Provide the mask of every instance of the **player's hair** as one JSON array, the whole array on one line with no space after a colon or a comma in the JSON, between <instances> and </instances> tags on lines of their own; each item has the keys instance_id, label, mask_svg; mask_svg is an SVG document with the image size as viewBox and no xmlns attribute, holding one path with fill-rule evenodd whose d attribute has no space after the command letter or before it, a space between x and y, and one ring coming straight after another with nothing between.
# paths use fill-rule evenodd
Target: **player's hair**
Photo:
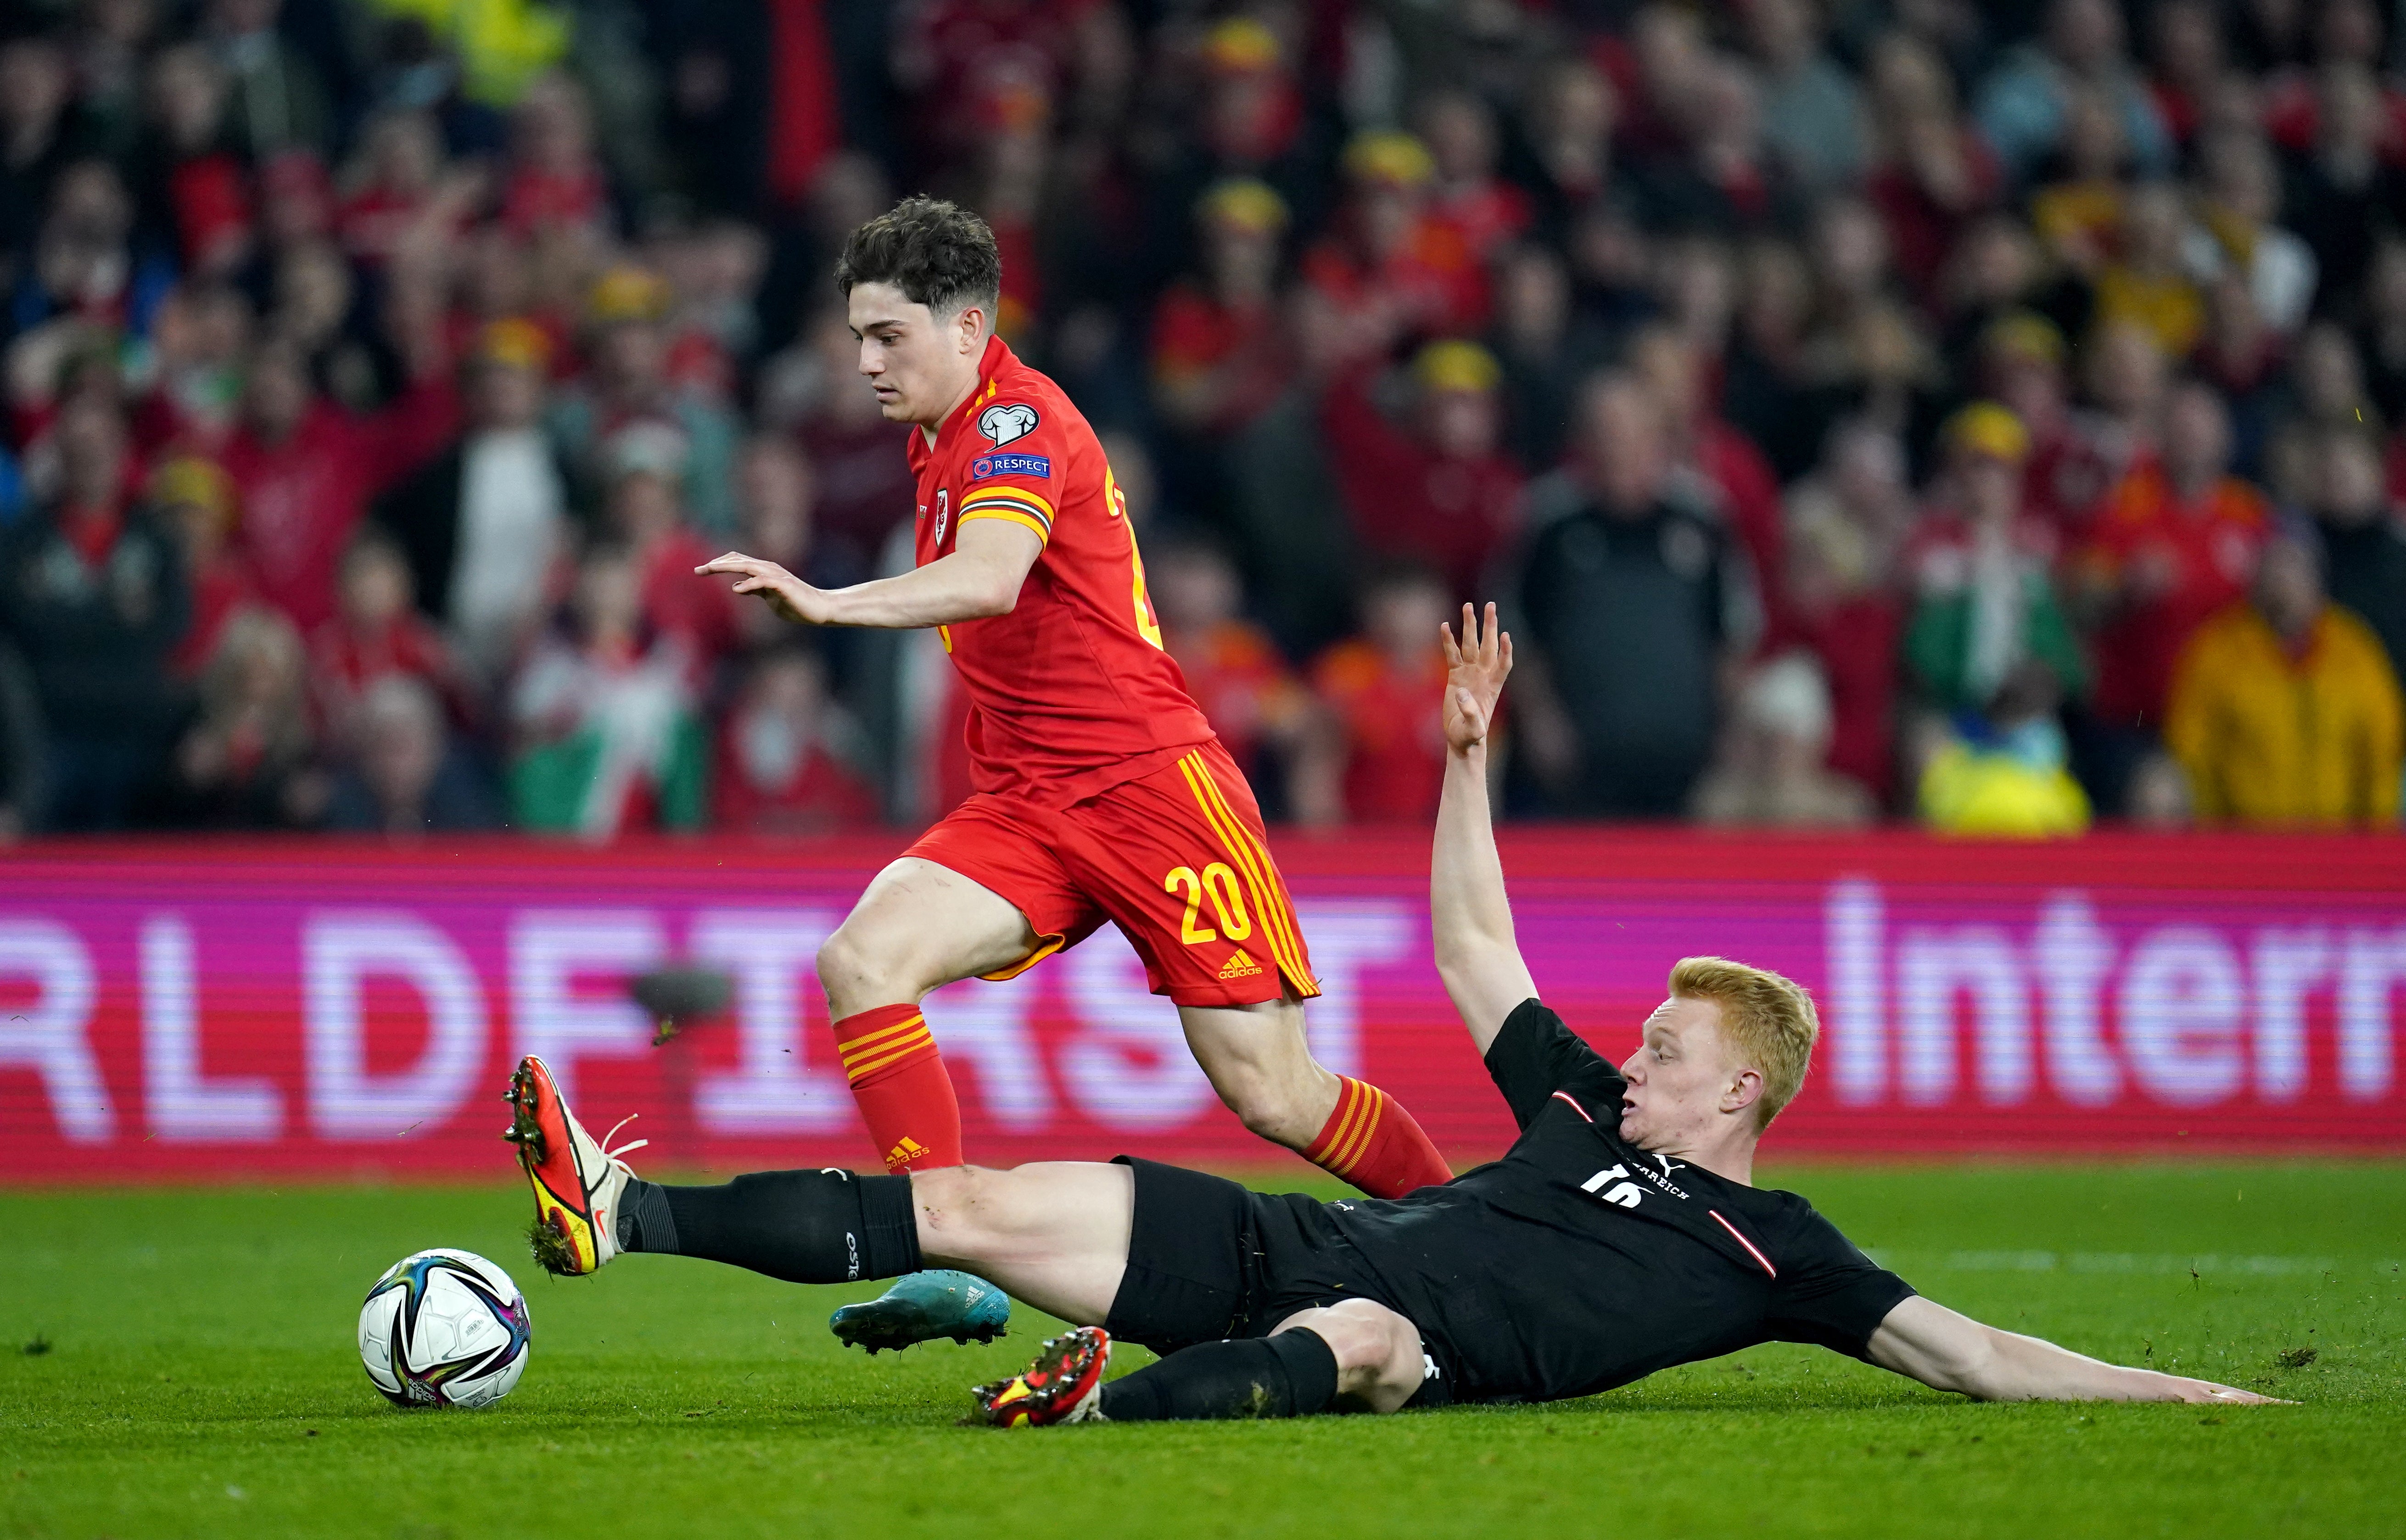
<instances>
[{"instance_id":1,"label":"player's hair","mask_svg":"<svg viewBox=\"0 0 2406 1540\"><path fill-rule=\"evenodd\" d=\"M1758 1132L1765 1127L1801 1089L1819 1032L1817 1010L1808 993L1785 976L1716 956L1694 956L1682 959L1671 969L1668 988L1673 996L1711 1000L1720 1007L1722 1031L1729 1053L1762 1073L1764 1088L1756 1105Z\"/></svg>"},{"instance_id":2,"label":"player's hair","mask_svg":"<svg viewBox=\"0 0 2406 1540\"><path fill-rule=\"evenodd\" d=\"M984 305L990 324L999 303L1002 264L994 234L983 218L949 201L919 195L905 199L889 211L866 221L851 233L834 271L837 283L847 299L857 283L890 283L938 317L951 317L973 303Z\"/></svg>"}]
</instances>

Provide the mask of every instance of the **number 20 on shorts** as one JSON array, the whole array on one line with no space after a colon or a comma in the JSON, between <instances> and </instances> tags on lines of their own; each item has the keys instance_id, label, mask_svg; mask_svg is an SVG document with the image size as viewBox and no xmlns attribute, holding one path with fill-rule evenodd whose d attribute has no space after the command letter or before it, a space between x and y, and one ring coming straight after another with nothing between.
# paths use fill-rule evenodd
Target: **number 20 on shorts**
<instances>
[{"instance_id":1,"label":"number 20 on shorts","mask_svg":"<svg viewBox=\"0 0 2406 1540\"><path fill-rule=\"evenodd\" d=\"M1170 870L1164 879L1164 891L1184 897L1181 939L1186 944L1209 943L1224 937L1238 942L1250 939L1253 927L1243 902L1237 876L1227 863L1214 862L1205 866L1199 876L1192 867L1181 866ZM1219 926L1217 930L1198 925L1201 908L1207 896Z\"/></svg>"}]
</instances>

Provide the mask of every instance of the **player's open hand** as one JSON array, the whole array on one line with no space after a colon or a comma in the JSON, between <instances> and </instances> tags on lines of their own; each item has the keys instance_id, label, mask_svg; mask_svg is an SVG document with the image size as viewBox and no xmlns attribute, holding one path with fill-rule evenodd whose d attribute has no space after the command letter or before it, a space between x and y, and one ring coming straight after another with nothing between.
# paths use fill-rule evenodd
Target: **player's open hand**
<instances>
[{"instance_id":1,"label":"player's open hand","mask_svg":"<svg viewBox=\"0 0 2406 1540\"><path fill-rule=\"evenodd\" d=\"M729 551L695 569L698 575L723 574L738 578L731 590L736 594L758 594L780 617L798 624L825 624L823 593L798 579L777 563Z\"/></svg>"},{"instance_id":2,"label":"player's open hand","mask_svg":"<svg viewBox=\"0 0 2406 1540\"><path fill-rule=\"evenodd\" d=\"M1461 754L1486 742L1505 682L1511 671L1513 656L1510 638L1500 629L1495 604L1487 604L1483 619L1470 603L1464 604L1460 640L1450 626L1441 625L1440 630L1449 671L1443 710L1443 728L1449 749Z\"/></svg>"},{"instance_id":3,"label":"player's open hand","mask_svg":"<svg viewBox=\"0 0 2406 1540\"><path fill-rule=\"evenodd\" d=\"M2191 1405L2293 1405L2297 1403L2209 1381L2170 1376L2177 1391L2175 1399Z\"/></svg>"}]
</instances>

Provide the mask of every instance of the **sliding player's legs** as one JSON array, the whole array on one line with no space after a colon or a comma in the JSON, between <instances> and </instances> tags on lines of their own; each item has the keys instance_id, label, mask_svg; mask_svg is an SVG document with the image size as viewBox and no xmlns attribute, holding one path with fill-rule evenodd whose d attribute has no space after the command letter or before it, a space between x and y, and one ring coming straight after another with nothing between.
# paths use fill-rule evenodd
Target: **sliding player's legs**
<instances>
[{"instance_id":1,"label":"sliding player's legs","mask_svg":"<svg viewBox=\"0 0 2406 1540\"><path fill-rule=\"evenodd\" d=\"M946 1070L918 1007L927 993L953 981L1012 968L1040 944L1026 918L1010 900L949 869L915 855L905 855L882 870L818 954L818 971L827 995L841 1060L876 1151L890 1171L952 1166L965 1160L957 1103Z\"/></svg>"}]
</instances>

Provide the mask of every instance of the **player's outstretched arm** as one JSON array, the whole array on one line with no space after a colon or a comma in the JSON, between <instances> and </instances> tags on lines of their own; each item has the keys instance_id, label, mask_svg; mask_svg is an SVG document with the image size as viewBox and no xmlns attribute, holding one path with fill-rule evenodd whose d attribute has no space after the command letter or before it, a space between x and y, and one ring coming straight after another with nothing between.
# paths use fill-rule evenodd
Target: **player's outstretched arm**
<instances>
[{"instance_id":1,"label":"player's outstretched arm","mask_svg":"<svg viewBox=\"0 0 2406 1540\"><path fill-rule=\"evenodd\" d=\"M2274 1403L2276 1399L2207 1381L2107 1363L2031 1336L1997 1330L1918 1295L1900 1302L1873 1335L1867 1349L1873 1363L1932 1386L1985 1400L2148 1401L2257 1405Z\"/></svg>"},{"instance_id":2,"label":"player's outstretched arm","mask_svg":"<svg viewBox=\"0 0 2406 1540\"><path fill-rule=\"evenodd\" d=\"M800 624L885 629L918 629L1008 614L1015 607L1021 587L1044 545L1034 530L1003 519L975 519L963 525L955 537L954 552L908 572L834 590L820 589L801 581L776 563L730 551L695 569L698 574L734 576L733 593L759 595L782 618Z\"/></svg>"},{"instance_id":3,"label":"player's outstretched arm","mask_svg":"<svg viewBox=\"0 0 2406 1540\"><path fill-rule=\"evenodd\" d=\"M1512 665L1511 642L1500 629L1492 602L1481 618L1468 603L1464 608L1460 641L1449 627L1441 629L1449 671L1442 713L1448 752L1432 859L1431 911L1436 964L1452 1002L1482 1056L1512 1010L1537 993L1518 945L1492 824L1487 780L1488 741L1497 701Z\"/></svg>"}]
</instances>

